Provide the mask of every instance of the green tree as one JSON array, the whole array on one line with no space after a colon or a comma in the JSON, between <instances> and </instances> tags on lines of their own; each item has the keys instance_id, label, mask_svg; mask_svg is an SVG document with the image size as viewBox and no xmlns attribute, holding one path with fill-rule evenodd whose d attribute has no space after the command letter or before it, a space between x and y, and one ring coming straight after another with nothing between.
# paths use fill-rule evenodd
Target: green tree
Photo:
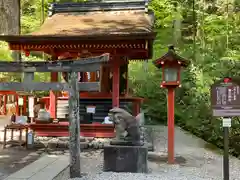
<instances>
[{"instance_id":1,"label":"green tree","mask_svg":"<svg viewBox=\"0 0 240 180\"><path fill-rule=\"evenodd\" d=\"M195 1L195 11L193 11L193 1L178 1L177 7L175 1L157 0L153 0L150 5L150 9L153 10L156 16L156 29L158 33L154 46L154 54L153 59L158 58L166 52L168 44L174 43L178 53L191 61L191 65L182 73L182 88L176 89L176 108L175 113L176 121L180 126L205 139L221 147L222 145L222 135L220 125L220 121L212 117L210 105L210 85L215 81L225 76L239 76L238 70L240 66L238 62L240 53L240 13L236 11L236 1L228 0L217 1L213 0L208 1L204 0ZM131 85L136 95L144 97L147 99L143 107L148 117L155 120L160 123L166 123L167 117L166 104L166 94L165 90L159 87L161 80L161 71L155 68L151 61L148 63L139 63L138 67L135 63L130 63L130 75ZM236 129L240 126L237 119L231 132L231 143L232 151L236 154L240 154L240 147L237 146L240 140L236 141L240 135L240 131ZM176 34L180 29L181 35L179 39L181 43L176 43ZM181 25L177 26L173 26L176 20L181 21ZM148 71L143 70L143 66L148 67Z\"/></svg>"}]
</instances>

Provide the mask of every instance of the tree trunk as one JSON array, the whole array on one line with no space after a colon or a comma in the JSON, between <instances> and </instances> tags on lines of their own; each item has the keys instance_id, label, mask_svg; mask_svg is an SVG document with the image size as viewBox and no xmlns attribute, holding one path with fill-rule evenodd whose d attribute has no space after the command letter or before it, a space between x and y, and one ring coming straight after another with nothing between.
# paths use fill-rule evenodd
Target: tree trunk
<instances>
[{"instance_id":1,"label":"tree trunk","mask_svg":"<svg viewBox=\"0 0 240 180\"><path fill-rule=\"evenodd\" d=\"M20 33L21 26L20 23L20 16L21 18L20 9L20 0L0 0L0 34L7 35L19 35ZM21 61L21 53L16 51L12 53L12 58L16 61Z\"/></svg>"},{"instance_id":2,"label":"tree trunk","mask_svg":"<svg viewBox=\"0 0 240 180\"><path fill-rule=\"evenodd\" d=\"M0 0L0 34L11 35L16 35L20 34L20 0Z\"/></svg>"},{"instance_id":3,"label":"tree trunk","mask_svg":"<svg viewBox=\"0 0 240 180\"><path fill-rule=\"evenodd\" d=\"M174 16L173 32L173 36L174 40L173 41L175 46L177 46L181 44L182 36L181 32L182 30L182 22L181 7L178 5L176 8L175 12L174 13L175 18Z\"/></svg>"}]
</instances>

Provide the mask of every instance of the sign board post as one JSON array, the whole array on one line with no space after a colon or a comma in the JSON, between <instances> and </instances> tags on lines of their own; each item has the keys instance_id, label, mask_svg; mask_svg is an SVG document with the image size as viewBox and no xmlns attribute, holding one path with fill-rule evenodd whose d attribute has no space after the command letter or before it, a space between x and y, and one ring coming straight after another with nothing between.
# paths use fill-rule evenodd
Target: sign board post
<instances>
[{"instance_id":1,"label":"sign board post","mask_svg":"<svg viewBox=\"0 0 240 180\"><path fill-rule=\"evenodd\" d=\"M231 118L229 117L240 116L240 78L225 78L215 83L211 86L211 103L213 114L213 116L218 117L223 117L222 123L223 127L224 151L223 162L223 170L224 180L229 180L229 129L231 126Z\"/></svg>"},{"instance_id":2,"label":"sign board post","mask_svg":"<svg viewBox=\"0 0 240 180\"><path fill-rule=\"evenodd\" d=\"M224 144L224 148L223 165L223 170L224 180L229 180L229 129L231 126L231 118L223 118L222 122L223 128L223 134Z\"/></svg>"}]
</instances>

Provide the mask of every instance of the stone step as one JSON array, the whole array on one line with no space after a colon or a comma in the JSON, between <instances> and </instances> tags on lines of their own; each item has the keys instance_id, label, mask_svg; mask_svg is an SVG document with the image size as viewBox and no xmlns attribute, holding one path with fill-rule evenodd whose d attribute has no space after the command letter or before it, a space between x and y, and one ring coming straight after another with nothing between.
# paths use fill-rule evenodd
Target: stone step
<instances>
[{"instance_id":1,"label":"stone step","mask_svg":"<svg viewBox=\"0 0 240 180\"><path fill-rule=\"evenodd\" d=\"M54 155L46 155L42 157L29 165L23 168L15 173L12 174L5 179L3 180L51 180L53 179L60 173L69 166L69 156L67 155L62 155L58 156Z\"/></svg>"}]
</instances>

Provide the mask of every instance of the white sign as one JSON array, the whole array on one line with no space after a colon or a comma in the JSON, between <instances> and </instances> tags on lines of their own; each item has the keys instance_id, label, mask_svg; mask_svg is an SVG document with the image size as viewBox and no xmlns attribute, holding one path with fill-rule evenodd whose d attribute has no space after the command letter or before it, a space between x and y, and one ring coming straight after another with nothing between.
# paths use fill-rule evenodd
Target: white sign
<instances>
[{"instance_id":1,"label":"white sign","mask_svg":"<svg viewBox=\"0 0 240 180\"><path fill-rule=\"evenodd\" d=\"M33 132L31 131L29 132L28 133L27 137L28 141L28 145L32 145L34 140Z\"/></svg>"},{"instance_id":2,"label":"white sign","mask_svg":"<svg viewBox=\"0 0 240 180\"><path fill-rule=\"evenodd\" d=\"M104 120L103 124L113 124L113 121L110 121L110 118L108 116L104 118Z\"/></svg>"},{"instance_id":3,"label":"white sign","mask_svg":"<svg viewBox=\"0 0 240 180\"><path fill-rule=\"evenodd\" d=\"M34 97L29 97L28 100L28 105L29 113L29 117L32 117L33 119L34 115Z\"/></svg>"},{"instance_id":4,"label":"white sign","mask_svg":"<svg viewBox=\"0 0 240 180\"><path fill-rule=\"evenodd\" d=\"M28 120L27 116L16 116L16 124L27 124L27 120Z\"/></svg>"},{"instance_id":5,"label":"white sign","mask_svg":"<svg viewBox=\"0 0 240 180\"><path fill-rule=\"evenodd\" d=\"M87 106L86 111L88 113L96 114L95 113L95 111L96 107L94 106Z\"/></svg>"},{"instance_id":6,"label":"white sign","mask_svg":"<svg viewBox=\"0 0 240 180\"><path fill-rule=\"evenodd\" d=\"M18 105L21 106L25 105L24 104L24 99L21 97L19 97L18 101Z\"/></svg>"},{"instance_id":7,"label":"white sign","mask_svg":"<svg viewBox=\"0 0 240 180\"><path fill-rule=\"evenodd\" d=\"M231 127L231 118L223 118L222 123L223 121L223 127Z\"/></svg>"}]
</instances>

